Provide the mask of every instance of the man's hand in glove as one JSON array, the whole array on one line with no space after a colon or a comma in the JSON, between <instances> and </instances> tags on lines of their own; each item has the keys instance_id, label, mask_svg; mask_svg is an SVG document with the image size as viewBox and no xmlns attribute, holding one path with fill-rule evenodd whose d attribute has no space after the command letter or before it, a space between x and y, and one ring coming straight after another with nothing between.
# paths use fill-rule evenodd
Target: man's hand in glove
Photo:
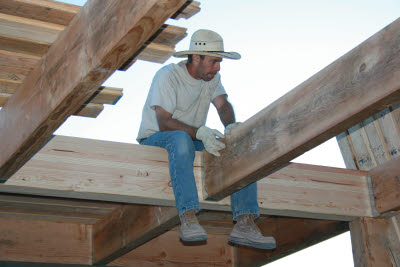
<instances>
[{"instance_id":1,"label":"man's hand in glove","mask_svg":"<svg viewBox=\"0 0 400 267\"><path fill-rule=\"evenodd\" d=\"M200 126L202 127L199 127L196 133L196 137L197 139L202 141L204 145L206 151L216 156L220 156L220 155L219 151L225 148L225 144L220 141L219 141L215 138L218 137L222 138L225 136L217 130L213 129L211 129L205 126Z\"/></svg>"}]
</instances>

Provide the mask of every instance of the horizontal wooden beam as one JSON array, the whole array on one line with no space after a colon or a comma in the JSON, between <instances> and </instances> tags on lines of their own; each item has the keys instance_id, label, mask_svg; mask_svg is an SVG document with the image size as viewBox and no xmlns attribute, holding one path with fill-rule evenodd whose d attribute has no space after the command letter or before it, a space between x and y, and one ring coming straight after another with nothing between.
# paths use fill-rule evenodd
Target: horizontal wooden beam
<instances>
[{"instance_id":1,"label":"horizontal wooden beam","mask_svg":"<svg viewBox=\"0 0 400 267\"><path fill-rule=\"evenodd\" d=\"M40 60L40 57L37 56L33 56L25 54L13 52L2 50L0 50L0 66L5 66L13 68L25 69L32 70Z\"/></svg>"},{"instance_id":2,"label":"horizontal wooden beam","mask_svg":"<svg viewBox=\"0 0 400 267\"><path fill-rule=\"evenodd\" d=\"M122 205L122 206L93 225L93 262L96 264L107 264L145 243L169 230L179 223L179 218L178 213L175 207L164 207L140 205Z\"/></svg>"},{"instance_id":3,"label":"horizontal wooden beam","mask_svg":"<svg viewBox=\"0 0 400 267\"><path fill-rule=\"evenodd\" d=\"M182 18L187 19L198 13L200 10L200 2L196 1L187 1L186 4L171 17L172 18L177 20Z\"/></svg>"},{"instance_id":4,"label":"horizontal wooden beam","mask_svg":"<svg viewBox=\"0 0 400 267\"><path fill-rule=\"evenodd\" d=\"M400 37L400 18L333 63L258 113L228 134L225 139L226 149L222 152L220 157L215 157L209 154L205 156L205 188L209 198L220 199L261 178L272 173L285 165L291 160L383 109L387 106L400 100L400 53L398 49Z\"/></svg>"},{"instance_id":5,"label":"horizontal wooden beam","mask_svg":"<svg viewBox=\"0 0 400 267\"><path fill-rule=\"evenodd\" d=\"M56 1L48 0L37 0L33 1L27 0L0 0L0 13L36 20L67 26L76 14L80 10L80 6L73 5Z\"/></svg>"},{"instance_id":6,"label":"horizontal wooden beam","mask_svg":"<svg viewBox=\"0 0 400 267\"><path fill-rule=\"evenodd\" d=\"M172 188L169 183L168 155L165 149L155 147L60 136L56 136L51 140L23 167L1 187L0 191L7 192L48 195L52 196L85 198L143 204L167 206L175 206ZM341 220L350 220L355 217L364 216L374 216L371 204L367 172L300 164L292 164L258 182L258 201L262 214ZM203 171L202 152L198 152L194 164L194 171L200 198L204 195L201 189ZM218 202L210 201L200 201L201 207L205 209L218 210L230 210L230 202L228 197Z\"/></svg>"},{"instance_id":7,"label":"horizontal wooden beam","mask_svg":"<svg viewBox=\"0 0 400 267\"><path fill-rule=\"evenodd\" d=\"M269 263L331 238L348 230L348 223L335 221L293 218L283 217L270 217L256 224L265 236L274 236L277 243L277 249L265 251L249 247L241 246L236 247L235 254L235 258L238 260L236 266L240 267L255 266L262 266Z\"/></svg>"},{"instance_id":8,"label":"horizontal wooden beam","mask_svg":"<svg viewBox=\"0 0 400 267\"><path fill-rule=\"evenodd\" d=\"M51 47L46 55L25 80L20 90L15 93L0 113L0 135L3 140L8 140L0 143L0 179L6 180L19 168L51 137L52 133L94 93L108 77L145 43L163 24L174 13L184 4L185 0L143 1L99 1L89 0ZM118 20L107 20L113 17L118 17Z\"/></svg>"},{"instance_id":9,"label":"horizontal wooden beam","mask_svg":"<svg viewBox=\"0 0 400 267\"><path fill-rule=\"evenodd\" d=\"M32 56L41 57L45 54L46 54L51 44L52 43L48 43L38 42L34 41L23 38L18 38L5 35L0 35L0 41L1 47L0 45L1 50L4 50L12 52L24 54Z\"/></svg>"},{"instance_id":10,"label":"horizontal wooden beam","mask_svg":"<svg viewBox=\"0 0 400 267\"><path fill-rule=\"evenodd\" d=\"M400 157L397 157L380 165L370 171L373 186L376 209L381 213L384 213L390 211L400 210Z\"/></svg>"}]
</instances>

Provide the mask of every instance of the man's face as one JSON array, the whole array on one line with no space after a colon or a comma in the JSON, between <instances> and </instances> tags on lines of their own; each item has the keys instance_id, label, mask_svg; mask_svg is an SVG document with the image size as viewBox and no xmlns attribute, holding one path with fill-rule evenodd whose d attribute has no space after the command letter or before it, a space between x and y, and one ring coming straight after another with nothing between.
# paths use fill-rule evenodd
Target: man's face
<instances>
[{"instance_id":1,"label":"man's face","mask_svg":"<svg viewBox=\"0 0 400 267\"><path fill-rule=\"evenodd\" d=\"M209 56L204 56L204 60L199 57L199 62L197 66L197 74L198 78L203 80L206 81L210 81L217 73L220 69L220 62L222 62L222 58Z\"/></svg>"}]
</instances>

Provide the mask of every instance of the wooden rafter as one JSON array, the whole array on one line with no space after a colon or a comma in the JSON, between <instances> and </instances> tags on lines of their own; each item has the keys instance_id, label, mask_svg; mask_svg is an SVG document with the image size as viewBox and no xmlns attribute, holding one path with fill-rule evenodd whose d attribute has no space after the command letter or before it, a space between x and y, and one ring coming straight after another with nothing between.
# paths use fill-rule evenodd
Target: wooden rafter
<instances>
[{"instance_id":1,"label":"wooden rafter","mask_svg":"<svg viewBox=\"0 0 400 267\"><path fill-rule=\"evenodd\" d=\"M235 129L226 138L227 149L221 153L221 157L215 157L209 154L205 158L205 189L210 198L220 199L257 180L281 168L291 160L383 109L387 106L400 100L400 53L399 49L400 31L400 18L333 63L264 109Z\"/></svg>"},{"instance_id":2,"label":"wooden rafter","mask_svg":"<svg viewBox=\"0 0 400 267\"><path fill-rule=\"evenodd\" d=\"M21 89L17 91L0 112L0 136L8 142L2 142L0 146L0 176L3 180L9 177L30 158L61 124L83 104L107 78L146 42L163 24L171 16L186 2L182 0L149 1L131 2L124 1L102 2L89 0L66 29L51 47L46 55L25 80ZM118 16L116 21L104 19ZM80 26L88 25L85 29Z\"/></svg>"}]
</instances>

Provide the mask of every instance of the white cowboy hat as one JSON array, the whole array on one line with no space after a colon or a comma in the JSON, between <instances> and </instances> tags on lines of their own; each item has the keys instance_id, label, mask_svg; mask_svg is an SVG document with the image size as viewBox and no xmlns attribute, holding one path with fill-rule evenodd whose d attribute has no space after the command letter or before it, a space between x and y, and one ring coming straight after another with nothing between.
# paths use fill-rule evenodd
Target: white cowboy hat
<instances>
[{"instance_id":1,"label":"white cowboy hat","mask_svg":"<svg viewBox=\"0 0 400 267\"><path fill-rule=\"evenodd\" d=\"M192 34L189 50L177 52L172 56L177 57L185 57L188 55L194 55L192 54L200 55L204 55L218 57L233 59L241 59L241 54L234 52L225 52L224 49L223 40L221 36L215 32L209 30L201 29Z\"/></svg>"}]
</instances>

